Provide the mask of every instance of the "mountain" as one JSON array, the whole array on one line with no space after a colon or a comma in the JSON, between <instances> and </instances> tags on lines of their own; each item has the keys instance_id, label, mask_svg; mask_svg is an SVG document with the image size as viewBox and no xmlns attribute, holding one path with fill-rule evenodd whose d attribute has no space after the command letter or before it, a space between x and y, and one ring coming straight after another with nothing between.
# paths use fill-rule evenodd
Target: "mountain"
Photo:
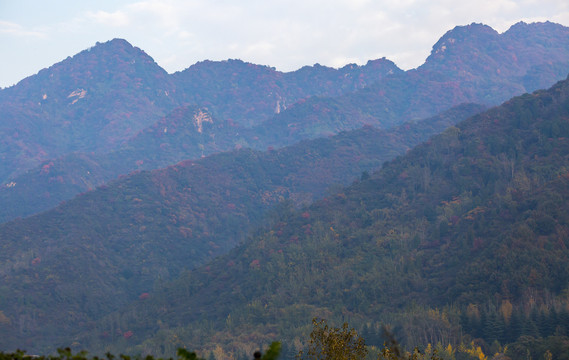
<instances>
[{"instance_id":1,"label":"mountain","mask_svg":"<svg viewBox=\"0 0 569 360\"><path fill-rule=\"evenodd\" d=\"M478 99L485 98L487 103L501 102L515 94L532 91L551 86L551 80L565 78L569 62L564 54L567 44L568 29L560 25L548 22L528 24L521 22L514 25L501 35L486 25L474 24L464 27L458 27L448 32L434 45L430 55L418 71L428 74L430 78L448 82L462 82L468 92L464 91L465 99Z\"/></svg>"},{"instance_id":2,"label":"mountain","mask_svg":"<svg viewBox=\"0 0 569 360\"><path fill-rule=\"evenodd\" d=\"M565 78L569 70L569 28L553 23L538 23L532 24L518 23L501 35L486 25L476 24L458 26L444 35L434 46L431 54L419 68L403 72L395 72L359 90L334 97L315 96L298 101L282 112L253 127L263 139L268 140L275 146L293 143L300 139L315 138L357 128L367 124L380 128L388 128L410 120L426 118L462 103L476 103L491 106L496 105L516 95L550 86L560 79ZM255 142L247 145L255 147Z\"/></svg>"},{"instance_id":3,"label":"mountain","mask_svg":"<svg viewBox=\"0 0 569 360\"><path fill-rule=\"evenodd\" d=\"M23 80L13 87L0 90L0 112L5 120L0 126L1 142L0 178L4 181L19 174L43 161L52 160L72 152L103 153L118 149L123 142L157 121L176 107L199 104L215 116L243 125L264 120L299 99L314 95L336 95L355 90L380 79L387 74L401 71L390 61L383 59L371 61L364 67L352 65L338 70L319 66L303 68L296 73L284 74L268 67L245 63L238 60L199 63L181 72L169 75L144 52L121 38L97 45Z\"/></svg>"},{"instance_id":4,"label":"mountain","mask_svg":"<svg viewBox=\"0 0 569 360\"><path fill-rule=\"evenodd\" d=\"M0 210L0 223L19 217L28 216L51 208L81 193L93 189L119 177L120 175L142 170L162 168L186 159L198 159L206 150L207 154L233 148L233 144L225 144L219 128L223 128L224 123L212 118L207 112L195 106L184 106L176 109L150 126L140 131L115 151L100 154L75 152L53 160L49 160L11 180L0 191L0 198L3 204L12 204Z\"/></svg>"},{"instance_id":5,"label":"mountain","mask_svg":"<svg viewBox=\"0 0 569 360\"><path fill-rule=\"evenodd\" d=\"M403 121L426 118L461 103L476 103L488 105L496 105L516 95L550 86L564 78L569 71L569 28L550 23L525 24L520 22L501 35L488 26L477 24L458 26L444 35L433 47L431 54L419 68L391 75L354 93L349 93L332 99L322 98L311 98L294 106L288 114L299 114L290 118L285 115L270 120L272 125L290 128L290 137L300 133L309 138L332 132L358 127L364 124L385 128L399 124ZM301 123L297 120L303 116L307 117Z\"/></svg>"},{"instance_id":6,"label":"mountain","mask_svg":"<svg viewBox=\"0 0 569 360\"><path fill-rule=\"evenodd\" d=\"M282 73L270 68L234 60L219 62L205 61L170 76L141 50L120 39L97 45L20 82L16 86L0 91L0 112L7 120L0 127L3 140L0 150L0 178L3 182L0 192L4 204L2 221L33 214L49 208L128 172L144 169L155 169L215 152L231 150L244 140L234 139L253 113L257 122L285 109L287 104L311 95L337 95L360 88L390 73L401 72L392 62L384 59L370 61L363 67L350 65L338 70L321 66L305 67L294 73ZM204 118L200 126L181 132L185 118L194 117L197 107ZM256 133L250 130L245 142L255 142ZM277 100L267 101L267 93ZM212 128L208 122L215 118L215 124ZM265 149L270 145L259 145L258 149ZM162 134L169 127L170 134ZM212 146L206 145L209 137Z\"/></svg>"},{"instance_id":7,"label":"mountain","mask_svg":"<svg viewBox=\"0 0 569 360\"><path fill-rule=\"evenodd\" d=\"M352 92L376 82L389 75L404 72L392 62L384 58L370 61L364 66L351 64L339 69L335 69L319 65L306 66L296 71L285 73L277 71L273 68L247 63L240 60L230 60L218 62L210 61L200 62L181 72L173 73L172 79L184 93L186 102L200 105L207 108L215 117L225 119L242 126L249 127L257 125L302 99L314 96L322 96L333 97Z\"/></svg>"},{"instance_id":8,"label":"mountain","mask_svg":"<svg viewBox=\"0 0 569 360\"><path fill-rule=\"evenodd\" d=\"M262 152L246 149L214 155L195 161L187 161L162 170L137 172L81 195L46 212L0 225L0 241L2 245L0 275L3 288L12 296L0 299L0 309L9 321L0 325L0 348L10 348L23 343L31 352L61 343L80 329L92 327L95 320L152 290L155 285L173 278L185 269L189 270L229 250L245 240L247 232L251 226L260 224L268 209L286 198L300 206L322 197L329 187L347 183L407 150L427 137L482 109L475 105L464 105L439 116L386 132L369 127L328 138L302 142L290 147Z\"/></svg>"},{"instance_id":9,"label":"mountain","mask_svg":"<svg viewBox=\"0 0 569 360\"><path fill-rule=\"evenodd\" d=\"M469 343L476 336L482 344L517 342L512 349L555 334L562 342L569 327L567 295L569 248L569 78L547 90L521 96L458 124L383 166L381 171L303 209L282 208L263 226L252 233L245 244L170 283L156 288L146 299L135 302L125 310L107 317L85 337L78 340L82 347L126 349L131 352L168 353L181 344L193 349L210 350L219 345L228 353L236 354L276 338L299 348L313 316L348 322L360 329L376 329L384 322L393 323L401 337L414 345L429 342ZM117 330L134 334L128 340L117 334ZM546 327L549 318L558 328Z\"/></svg>"},{"instance_id":10,"label":"mountain","mask_svg":"<svg viewBox=\"0 0 569 360\"><path fill-rule=\"evenodd\" d=\"M278 335L297 344L312 315L350 319L356 326L377 329L383 320L397 324L410 343L419 338L416 323L435 321L429 340L462 332L491 342L504 337L507 303L520 321L527 321L530 309L540 315L560 312L567 305L562 291L566 280L566 221L565 196L567 84L516 99L454 127L389 164L368 180L368 171L479 107L469 104L427 121L417 121L471 99L494 105L510 94L553 81L567 64L567 27L546 23L515 26L503 35L476 23L450 31L422 68L404 72L393 70L387 61L379 61L377 73L366 66L335 70L317 66L300 69L286 86L274 79L287 78L272 69L234 61L201 64L186 74L200 85L184 83L182 73L167 76L143 52L120 40L98 45L0 93L1 114L8 114L2 146L5 206L26 215L37 211L23 202L45 196L36 206L49 206L124 173L134 172L42 213L0 225L2 295L0 302L1 347L23 346L34 352L70 343L95 350L109 348L168 354L178 345L210 349L213 342L241 350ZM66 79L52 105L34 105L29 94L52 99L34 85L60 66L73 85L69 91ZM87 59L95 74L106 74L108 61L122 71L109 72L112 82L98 81L103 90L90 92L82 59ZM128 120L130 129L112 116L131 105L140 113ZM243 149L196 160L187 159L237 146ZM282 205L265 218L270 208L287 197L295 206ZM246 77L223 71L224 67L249 70ZM328 197L298 212L293 208L324 196ZM187 160L162 170L139 171L181 160ZM489 315L497 325L493 336L485 326ZM265 92L279 88L286 102ZM269 118L255 118L247 103ZM21 128L23 140L11 132L16 122ZM41 165L14 182L14 178L46 159ZM294 82L319 86L294 90ZM344 190L337 189L355 178L362 179ZM102 101L91 108L90 93ZM298 99L311 91L323 95ZM242 246L205 264L242 242ZM354 79L363 74L379 81ZM336 137L306 140L339 133Z\"/></svg>"},{"instance_id":11,"label":"mountain","mask_svg":"<svg viewBox=\"0 0 569 360\"><path fill-rule=\"evenodd\" d=\"M369 125L385 129L412 120L428 118L462 103L496 104L514 95L552 84L569 72L569 30L561 25L546 23L529 24L519 23L503 34L481 24L456 27L438 41L426 62L417 69L403 72L387 59L370 61L364 66L348 65L338 70L316 65L285 74L269 67L245 63L239 60L200 62L181 72L167 76L146 54L120 39L99 45L21 82L17 86L0 91L0 110L10 121L5 122L0 167L0 197L6 205L0 212L2 221L39 212L123 174L138 170L159 168L184 160L241 147L262 150L290 145L302 140L327 136ZM45 96L55 94L38 105L27 106L31 99ZM101 100L94 101L93 91L82 94L89 87L100 90ZM198 112L205 121L200 120L200 128L193 126ZM100 119L113 119L109 125Z\"/></svg>"},{"instance_id":12,"label":"mountain","mask_svg":"<svg viewBox=\"0 0 569 360\"><path fill-rule=\"evenodd\" d=\"M119 150L103 154L90 154L74 153L58 159L44 162L40 166L17 177L0 190L0 202L11 205L0 209L0 223L20 217L28 216L54 207L63 201L71 199L78 194L95 188L124 174L142 170L150 170L164 167L186 159L197 159L205 155L244 146L260 149L271 148L273 134L267 133L264 127L245 129L234 126L229 122L220 120L210 115L205 109L194 106L179 107L151 126L143 130L124 144ZM466 104L454 108L436 117L394 129L386 133L396 137L388 140L383 149L384 153L367 153L363 161L379 156L389 159L432 135L477 112L484 108L473 104ZM353 178L357 173L347 172L345 180ZM393 149L388 148L395 143ZM364 169L371 170L372 166ZM313 142L314 146L320 142Z\"/></svg>"},{"instance_id":13,"label":"mountain","mask_svg":"<svg viewBox=\"0 0 569 360\"><path fill-rule=\"evenodd\" d=\"M14 86L0 91L0 111L2 115L0 149L0 180L19 174L43 160L53 159L71 152L102 152L118 148L121 143L179 104L172 98L175 88L170 76L142 51L123 40L116 39L93 47L23 80Z\"/></svg>"}]
</instances>

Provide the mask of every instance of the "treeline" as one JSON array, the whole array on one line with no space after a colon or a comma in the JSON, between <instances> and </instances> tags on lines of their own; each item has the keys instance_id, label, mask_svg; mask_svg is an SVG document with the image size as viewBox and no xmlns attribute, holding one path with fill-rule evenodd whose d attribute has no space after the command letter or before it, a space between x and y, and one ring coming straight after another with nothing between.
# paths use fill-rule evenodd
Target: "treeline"
<instances>
[{"instance_id":1,"label":"treeline","mask_svg":"<svg viewBox=\"0 0 569 360\"><path fill-rule=\"evenodd\" d=\"M312 322L313 327L309 337L304 341L291 346L274 341L269 345L264 354L257 350L252 355L243 351L229 355L218 349L207 354L207 360L245 360L249 359L262 360L292 359L301 360L434 360L465 360L542 359L546 360L557 359L569 359L569 337L559 334L543 337L521 336L514 342L503 346L495 339L490 347L481 339L470 340L468 334L456 345L446 341L440 341L435 344L428 343L424 345L404 348L389 327L381 326L381 334L376 334L368 327L359 333L345 322L341 327L330 327L326 320L314 318ZM57 355L28 355L22 350L11 353L0 352L0 360L27 360L31 359L44 360L165 360L147 354L134 356L122 355L116 356L109 352L102 357L90 356L84 351L75 353L69 348L57 349ZM195 353L179 347L177 353L177 360L204 360ZM562 331L558 327L557 332ZM174 360L171 356L168 360Z\"/></svg>"}]
</instances>

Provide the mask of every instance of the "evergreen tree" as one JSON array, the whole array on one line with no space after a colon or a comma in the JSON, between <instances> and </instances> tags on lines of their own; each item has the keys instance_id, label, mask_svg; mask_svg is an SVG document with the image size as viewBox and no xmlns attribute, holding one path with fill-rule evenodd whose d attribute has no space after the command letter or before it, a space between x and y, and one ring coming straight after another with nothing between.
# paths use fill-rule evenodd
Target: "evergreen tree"
<instances>
[{"instance_id":1,"label":"evergreen tree","mask_svg":"<svg viewBox=\"0 0 569 360\"><path fill-rule=\"evenodd\" d=\"M486 318L486 323L484 327L484 333L486 342L490 344L496 341L500 342L504 342L504 331L505 325L503 319L499 314L493 312L488 314Z\"/></svg>"},{"instance_id":2,"label":"evergreen tree","mask_svg":"<svg viewBox=\"0 0 569 360\"><path fill-rule=\"evenodd\" d=\"M525 318L523 324L522 323L521 333L520 335L533 337L535 338L539 337L539 330L536 323L535 322L532 318L531 316Z\"/></svg>"},{"instance_id":3,"label":"evergreen tree","mask_svg":"<svg viewBox=\"0 0 569 360\"><path fill-rule=\"evenodd\" d=\"M558 317L559 320L558 323L559 330L563 332L564 335L569 335L569 312L565 307L563 310L559 312Z\"/></svg>"},{"instance_id":4,"label":"evergreen tree","mask_svg":"<svg viewBox=\"0 0 569 360\"><path fill-rule=\"evenodd\" d=\"M510 320L509 324L507 325L505 338L507 343L516 341L521 334L522 328L524 322L524 318L522 314L518 311L514 311Z\"/></svg>"}]
</instances>

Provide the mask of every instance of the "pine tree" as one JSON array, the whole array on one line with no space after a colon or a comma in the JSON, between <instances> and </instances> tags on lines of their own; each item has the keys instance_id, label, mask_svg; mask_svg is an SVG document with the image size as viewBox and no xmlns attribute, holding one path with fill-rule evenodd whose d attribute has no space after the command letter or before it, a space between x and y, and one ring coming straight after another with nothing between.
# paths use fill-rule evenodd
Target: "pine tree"
<instances>
[{"instance_id":1,"label":"pine tree","mask_svg":"<svg viewBox=\"0 0 569 360\"><path fill-rule=\"evenodd\" d=\"M504 342L504 331L505 327L504 323L503 318L493 311L492 313L488 314L486 318L486 323L484 327L484 335L485 335L484 339L490 344L496 341L500 342Z\"/></svg>"},{"instance_id":2,"label":"pine tree","mask_svg":"<svg viewBox=\"0 0 569 360\"><path fill-rule=\"evenodd\" d=\"M524 322L524 318L522 314L518 311L514 311L511 318L509 323L506 328L506 334L505 338L507 343L515 342L521 334L522 328Z\"/></svg>"}]
</instances>

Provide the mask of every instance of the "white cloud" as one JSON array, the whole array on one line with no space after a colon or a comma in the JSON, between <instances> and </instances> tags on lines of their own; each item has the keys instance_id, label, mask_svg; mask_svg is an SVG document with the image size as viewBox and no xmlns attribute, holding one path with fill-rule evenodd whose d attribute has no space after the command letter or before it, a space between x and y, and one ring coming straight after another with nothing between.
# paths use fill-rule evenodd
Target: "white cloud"
<instances>
[{"instance_id":1,"label":"white cloud","mask_svg":"<svg viewBox=\"0 0 569 360\"><path fill-rule=\"evenodd\" d=\"M128 17L125 13L121 11L111 12L99 11L94 12L88 12L86 17L96 22L105 26L118 27L122 27L127 26L131 23Z\"/></svg>"},{"instance_id":2,"label":"white cloud","mask_svg":"<svg viewBox=\"0 0 569 360\"><path fill-rule=\"evenodd\" d=\"M272 52L275 48L276 47L274 43L266 41L262 41L260 42L254 43L247 46L244 53L250 56L255 56L257 55L266 56Z\"/></svg>"},{"instance_id":3,"label":"white cloud","mask_svg":"<svg viewBox=\"0 0 569 360\"><path fill-rule=\"evenodd\" d=\"M0 68L18 68L28 63L17 59L19 53L30 55L14 39L24 37L35 40L36 59L62 59L92 45L96 42L121 37L144 50L169 72L181 70L200 60L237 58L256 63L273 66L280 70L294 70L304 65L318 63L339 68L349 62L365 63L369 59L386 57L405 69L419 66L429 54L432 46L445 32L458 25L482 22L501 32L520 20L528 22L549 20L569 25L569 0L485 0L458 2L454 0L245 0L238 1L222 0L100 0L96 2L74 2L73 8L45 6L45 10L54 12L35 17L23 8L19 11L27 16L18 18L4 12L0 14L0 48L10 48L15 55L3 59ZM9 83L14 79L5 80L3 72L0 76L0 86ZM28 75L33 73L34 69L26 71ZM8 75L17 71L6 71Z\"/></svg>"},{"instance_id":4,"label":"white cloud","mask_svg":"<svg viewBox=\"0 0 569 360\"><path fill-rule=\"evenodd\" d=\"M21 37L44 38L47 36L44 32L36 30L31 30L27 29L20 25L16 23L5 21L0 20L0 34L2 34L10 36Z\"/></svg>"}]
</instances>

